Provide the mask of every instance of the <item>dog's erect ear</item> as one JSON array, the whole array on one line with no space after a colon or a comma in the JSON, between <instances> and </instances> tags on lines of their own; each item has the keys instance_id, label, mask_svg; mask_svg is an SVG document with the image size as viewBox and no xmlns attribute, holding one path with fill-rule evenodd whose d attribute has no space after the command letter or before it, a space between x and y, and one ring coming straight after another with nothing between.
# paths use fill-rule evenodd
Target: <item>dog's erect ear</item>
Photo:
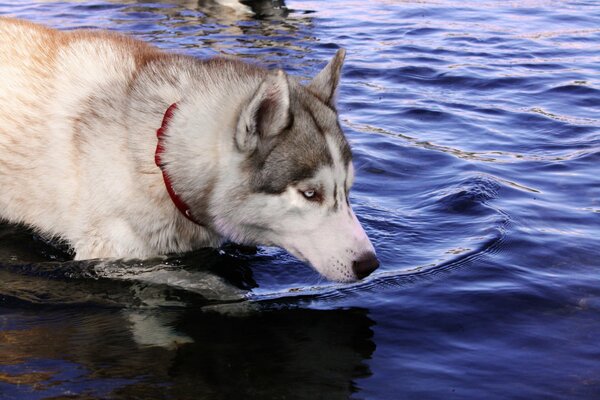
<instances>
[{"instance_id":1,"label":"dog's erect ear","mask_svg":"<svg viewBox=\"0 0 600 400\"><path fill-rule=\"evenodd\" d=\"M339 49L332 59L323 70L319 72L315 78L308 84L308 89L312 92L327 104L333 106L337 87L339 83L342 67L346 53L344 49Z\"/></svg>"},{"instance_id":2,"label":"dog's erect ear","mask_svg":"<svg viewBox=\"0 0 600 400\"><path fill-rule=\"evenodd\" d=\"M243 152L252 152L258 145L260 141L273 137L282 132L288 126L290 119L290 95L288 79L286 75L281 69L273 73L269 74L262 82L250 100L243 108L239 117L235 139L236 145L239 150Z\"/></svg>"}]
</instances>

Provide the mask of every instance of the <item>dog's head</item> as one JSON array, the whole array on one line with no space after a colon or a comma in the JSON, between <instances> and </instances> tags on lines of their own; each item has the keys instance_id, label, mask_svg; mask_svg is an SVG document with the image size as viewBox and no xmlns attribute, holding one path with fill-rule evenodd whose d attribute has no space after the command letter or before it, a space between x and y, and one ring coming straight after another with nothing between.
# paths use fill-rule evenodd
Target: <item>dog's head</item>
<instances>
[{"instance_id":1,"label":"dog's head","mask_svg":"<svg viewBox=\"0 0 600 400\"><path fill-rule=\"evenodd\" d=\"M339 281L353 281L367 276L379 266L373 247L349 204L349 193L354 177L351 150L340 126L334 100L345 52L341 49L329 63L308 85L304 86L280 70L267 75L251 97L242 105L235 134L235 150L239 157L237 168L240 172L243 188L233 189L236 200L232 202L228 211L217 218L217 229L232 239L241 242L280 246L311 265L328 279Z\"/></svg>"}]
</instances>

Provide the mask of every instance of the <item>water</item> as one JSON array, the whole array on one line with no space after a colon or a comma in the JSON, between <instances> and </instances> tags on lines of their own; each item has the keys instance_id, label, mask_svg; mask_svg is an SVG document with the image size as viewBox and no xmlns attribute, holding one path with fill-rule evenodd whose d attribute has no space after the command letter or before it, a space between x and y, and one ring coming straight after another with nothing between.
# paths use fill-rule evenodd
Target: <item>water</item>
<instances>
[{"instance_id":1,"label":"water","mask_svg":"<svg viewBox=\"0 0 600 400\"><path fill-rule=\"evenodd\" d=\"M362 283L347 285L329 283L283 251L262 248L254 255L234 249L200 251L183 257L132 262L72 262L64 248L55 248L24 228L0 225L0 399L38 399L65 396L124 399L139 398L377 399L406 398L457 399L600 399L600 177L600 4L595 1L326 1L288 1L285 7L268 7L268 1L255 6L256 14L210 2L0 1L0 12L67 29L87 27L119 30L166 48L201 57L230 53L307 78L315 74L340 45L348 50L339 99L340 118L353 147L358 175L351 199L381 258L382 268Z\"/></svg>"}]
</instances>

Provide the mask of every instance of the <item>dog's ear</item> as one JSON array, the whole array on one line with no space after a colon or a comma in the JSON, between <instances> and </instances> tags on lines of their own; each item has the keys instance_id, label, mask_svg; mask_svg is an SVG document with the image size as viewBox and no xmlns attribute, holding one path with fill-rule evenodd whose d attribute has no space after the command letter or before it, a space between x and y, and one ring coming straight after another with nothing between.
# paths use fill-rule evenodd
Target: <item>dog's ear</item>
<instances>
[{"instance_id":1,"label":"dog's ear","mask_svg":"<svg viewBox=\"0 0 600 400\"><path fill-rule=\"evenodd\" d=\"M336 91L339 83L342 67L346 53L344 49L339 49L330 62L326 65L324 69L318 73L316 77L308 84L308 89L312 92L328 105L333 106L335 98Z\"/></svg>"},{"instance_id":2,"label":"dog's ear","mask_svg":"<svg viewBox=\"0 0 600 400\"><path fill-rule=\"evenodd\" d=\"M288 126L290 119L290 90L287 76L281 69L273 73L269 74L261 83L249 102L244 106L239 117L235 139L236 147L243 152L251 152L255 150L261 140L267 140L282 132Z\"/></svg>"}]
</instances>

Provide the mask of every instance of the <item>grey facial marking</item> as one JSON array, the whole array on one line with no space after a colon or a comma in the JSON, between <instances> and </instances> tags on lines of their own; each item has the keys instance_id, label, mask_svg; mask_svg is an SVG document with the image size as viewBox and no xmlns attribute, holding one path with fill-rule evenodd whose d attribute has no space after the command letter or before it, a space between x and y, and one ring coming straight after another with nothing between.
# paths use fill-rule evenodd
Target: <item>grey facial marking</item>
<instances>
[{"instance_id":1,"label":"grey facial marking","mask_svg":"<svg viewBox=\"0 0 600 400\"><path fill-rule=\"evenodd\" d=\"M342 159L345 165L348 165L352 160L352 152L350 147L347 141L344 136L344 140L342 141L341 148L341 153ZM343 131L341 125L339 124L339 120L336 120L337 127L340 133L341 131L343 136Z\"/></svg>"},{"instance_id":2,"label":"grey facial marking","mask_svg":"<svg viewBox=\"0 0 600 400\"><path fill-rule=\"evenodd\" d=\"M273 194L283 193L289 186L301 181L312 178L321 167L334 164L333 156L327 138L334 138L333 142L338 148L342 161L346 166L351 160L351 153L349 145L342 131L334 108L295 81L290 80L290 118L288 126L279 134L271 140L262 140L255 152L249 155L244 165L252 191ZM343 199L339 198L341 186L334 197L335 208L339 208Z\"/></svg>"},{"instance_id":3,"label":"grey facial marking","mask_svg":"<svg viewBox=\"0 0 600 400\"><path fill-rule=\"evenodd\" d=\"M338 209L338 195L337 197L338 191L338 187L337 182L334 187L334 191L333 196L334 200L333 209L334 211Z\"/></svg>"},{"instance_id":4,"label":"grey facial marking","mask_svg":"<svg viewBox=\"0 0 600 400\"><path fill-rule=\"evenodd\" d=\"M325 135L312 112L306 105L300 89L292 86L290 109L291 113L290 124L278 135L267 141L263 140L256 151L249 156L244 167L248 174L252 191L273 194L280 194L293 184L313 177L322 166L333 164L333 159L326 141Z\"/></svg>"},{"instance_id":5,"label":"grey facial marking","mask_svg":"<svg viewBox=\"0 0 600 400\"><path fill-rule=\"evenodd\" d=\"M348 174L346 174L344 184L344 196L347 206L350 207L349 198L349 189L348 178Z\"/></svg>"},{"instance_id":6,"label":"grey facial marking","mask_svg":"<svg viewBox=\"0 0 600 400\"><path fill-rule=\"evenodd\" d=\"M324 106L333 112L337 114L337 110L336 109L333 105L323 101L323 100L312 92L311 91L307 91L311 98L312 97L311 101L318 102L319 104Z\"/></svg>"},{"instance_id":7,"label":"grey facial marking","mask_svg":"<svg viewBox=\"0 0 600 400\"><path fill-rule=\"evenodd\" d=\"M321 133L330 135L335 139L335 143L338 145L343 164L348 165L352 160L352 154L351 149L341 127L336 110L322 101L317 97L315 97L314 101L306 104L315 125ZM331 113L323 113L327 108L335 113L335 118L331 118ZM321 114L321 118L317 117Z\"/></svg>"},{"instance_id":8,"label":"grey facial marking","mask_svg":"<svg viewBox=\"0 0 600 400\"><path fill-rule=\"evenodd\" d=\"M307 107L308 113L313 123L317 130L323 137L325 136L325 132L319 124L312 111L309 107L308 109Z\"/></svg>"}]
</instances>

